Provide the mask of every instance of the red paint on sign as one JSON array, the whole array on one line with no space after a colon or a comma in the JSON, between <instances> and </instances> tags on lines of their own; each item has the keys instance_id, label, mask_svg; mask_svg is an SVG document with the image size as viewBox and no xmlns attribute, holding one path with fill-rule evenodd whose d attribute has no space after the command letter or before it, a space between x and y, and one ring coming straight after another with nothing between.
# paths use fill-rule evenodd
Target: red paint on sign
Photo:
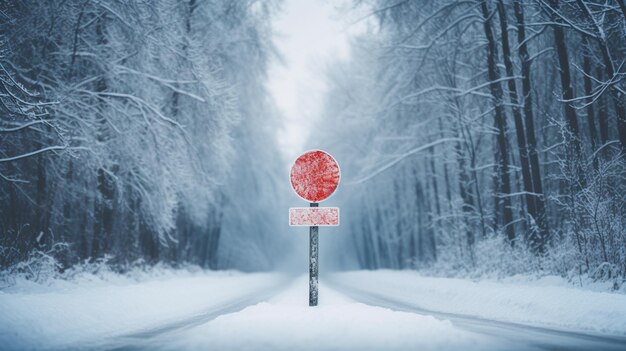
<instances>
[{"instance_id":1,"label":"red paint on sign","mask_svg":"<svg viewBox=\"0 0 626 351\"><path fill-rule=\"evenodd\" d=\"M338 164L330 154L320 150L313 150L305 153L298 157L291 168L291 173L290 177L292 186L297 195L309 202L320 202L328 198L336 189L339 183L340 177L340 172Z\"/></svg>"},{"instance_id":2,"label":"red paint on sign","mask_svg":"<svg viewBox=\"0 0 626 351\"><path fill-rule=\"evenodd\" d=\"M298 207L298 208L289 208L289 226L339 226L339 208L335 207Z\"/></svg>"}]
</instances>

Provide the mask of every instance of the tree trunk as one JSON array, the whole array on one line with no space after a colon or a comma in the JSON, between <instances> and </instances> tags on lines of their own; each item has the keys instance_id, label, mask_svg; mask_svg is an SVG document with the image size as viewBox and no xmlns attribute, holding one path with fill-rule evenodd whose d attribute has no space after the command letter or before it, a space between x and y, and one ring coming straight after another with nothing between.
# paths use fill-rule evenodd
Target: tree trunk
<instances>
[{"instance_id":1,"label":"tree trunk","mask_svg":"<svg viewBox=\"0 0 626 351\"><path fill-rule=\"evenodd\" d=\"M578 182L581 188L585 187L584 172L581 163L582 153L580 141L580 135L576 112L574 108L570 103L574 97L570 70L569 59L563 27L559 24L553 26L555 45L559 63L559 70L562 89L562 95L564 110L565 120L568 130L571 134L571 141L574 153L569 161L576 164ZM556 12L558 10L559 4L557 0L551 0L551 5ZM560 23L561 19L554 13L553 18L554 22Z\"/></svg>"},{"instance_id":2,"label":"tree trunk","mask_svg":"<svg viewBox=\"0 0 626 351\"><path fill-rule=\"evenodd\" d=\"M591 13L591 12L585 3L581 0L576 0L578 6L584 15L591 22L597 42L599 46L602 59L603 60L608 80L614 79L615 74L615 69L611 55L604 32ZM617 89L610 87L609 89L610 95L614 102L616 114L616 122L620 141L622 148L622 152L626 153L626 108L624 98Z\"/></svg>"},{"instance_id":3,"label":"tree trunk","mask_svg":"<svg viewBox=\"0 0 626 351\"><path fill-rule=\"evenodd\" d=\"M113 211L114 181L109 173L105 169L106 165L97 168L97 188L98 196L95 201L92 252L92 257L98 257L104 254L105 246L110 239L113 223ZM107 19L106 14L102 14L96 25L96 33L98 40L98 45L102 50L108 43L108 39L105 32L106 21ZM106 143L109 138L107 120L103 115L99 120L97 135L98 142L102 143ZM96 82L95 92L103 92L107 90L107 82L103 71L103 75ZM99 113L106 114L106 107L102 106Z\"/></svg>"},{"instance_id":4,"label":"tree trunk","mask_svg":"<svg viewBox=\"0 0 626 351\"><path fill-rule=\"evenodd\" d=\"M606 110L606 104L604 96L600 96L597 101L598 109L599 136L600 144L603 145L608 141L609 135L609 124L607 115ZM597 67L597 79L601 81L603 80L603 76L601 68Z\"/></svg>"},{"instance_id":5,"label":"tree trunk","mask_svg":"<svg viewBox=\"0 0 626 351\"><path fill-rule=\"evenodd\" d=\"M446 198L448 205L450 211L452 211L452 206L451 191L447 164L445 161L445 154L443 158L444 161L442 167L443 167L444 181L445 186L446 190ZM438 121L440 136L442 139L444 136L443 131L443 127L441 117L440 118L439 116Z\"/></svg>"},{"instance_id":6,"label":"tree trunk","mask_svg":"<svg viewBox=\"0 0 626 351\"><path fill-rule=\"evenodd\" d=\"M536 243L536 248L539 253L543 252L545 242L549 235L546 215L542 182L538 155L533 113L531 85L531 63L526 41L524 14L522 4L518 1L514 1L514 9L517 23L518 43L518 54L521 62L523 105L525 127L533 188L536 214L535 221L539 231L531 231L530 243Z\"/></svg>"},{"instance_id":7,"label":"tree trunk","mask_svg":"<svg viewBox=\"0 0 626 351\"><path fill-rule=\"evenodd\" d=\"M500 77L497 65L497 48L493 34L489 17L489 8L486 0L481 2L481 7L484 19L484 29L488 44L487 62L490 91L494 99L495 111L495 119L494 123L498 131L497 140L497 145L498 151L496 156L497 174L500 187L499 192L496 196L502 209L503 219L503 225L508 239L513 245L515 238L514 226L512 225L513 217L511 205L511 200L509 196L511 191L509 170L508 166L509 162L506 140L506 118L503 107L503 94L502 89L498 81Z\"/></svg>"},{"instance_id":8,"label":"tree trunk","mask_svg":"<svg viewBox=\"0 0 626 351\"><path fill-rule=\"evenodd\" d=\"M590 77L592 74L590 57L591 53L590 43L583 35L583 45L586 49L583 53L583 69L584 75L583 79L584 85L584 92L586 96L590 96L593 90L592 82ZM591 146L591 153L595 153L597 146L597 139L595 123L594 105L591 97L585 100L587 104L587 121L589 129L589 134ZM594 157L594 165L597 169L597 159Z\"/></svg>"},{"instance_id":9,"label":"tree trunk","mask_svg":"<svg viewBox=\"0 0 626 351\"><path fill-rule=\"evenodd\" d=\"M439 195L438 188L438 184L436 175L436 171L434 159L435 156L434 151L434 147L430 147L432 148L429 148L430 154L430 162L429 162L431 174L431 178L433 189L433 196L435 204L436 213L438 218L441 216L441 210L439 198L438 193Z\"/></svg>"},{"instance_id":10,"label":"tree trunk","mask_svg":"<svg viewBox=\"0 0 626 351\"><path fill-rule=\"evenodd\" d=\"M469 183L470 178L467 172L467 167L464 159L460 142L456 142L457 159L459 171L459 190L460 196L463 202L462 206L463 218L466 228L466 242L470 252L473 252L473 248L475 241L475 236L471 225L470 214L475 210L473 200L469 193L470 192L467 186Z\"/></svg>"},{"instance_id":11,"label":"tree trunk","mask_svg":"<svg viewBox=\"0 0 626 351\"><path fill-rule=\"evenodd\" d=\"M499 0L497 5L500 21L501 34L502 42L503 58L508 79L507 81L510 100L513 106L512 107L516 132L516 136L522 175L522 180L528 214L533 218L537 218L535 196L532 194L534 191L532 183L525 131L521 112L519 106L519 100L515 80L513 79L514 75L508 32L508 24L507 17L503 1Z\"/></svg>"}]
</instances>

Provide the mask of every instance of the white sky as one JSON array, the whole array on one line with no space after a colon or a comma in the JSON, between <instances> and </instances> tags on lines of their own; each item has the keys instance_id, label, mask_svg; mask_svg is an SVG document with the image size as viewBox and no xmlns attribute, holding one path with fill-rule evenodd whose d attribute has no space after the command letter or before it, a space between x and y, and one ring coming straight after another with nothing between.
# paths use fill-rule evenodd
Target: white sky
<instances>
[{"instance_id":1,"label":"white sky","mask_svg":"<svg viewBox=\"0 0 626 351\"><path fill-rule=\"evenodd\" d=\"M285 157L289 160L294 158L307 148L323 148L323 145L317 145L314 140L307 140L311 134L312 121L319 117L323 107L323 100L326 89L325 74L325 65L337 59L348 60L350 38L364 30L365 24L351 25L342 15L350 1L308 0L285 0L282 6L282 11L274 17L273 26L275 34L274 41L285 62L275 59L270 65L268 87L284 119L283 128L278 134L280 146Z\"/></svg>"}]
</instances>

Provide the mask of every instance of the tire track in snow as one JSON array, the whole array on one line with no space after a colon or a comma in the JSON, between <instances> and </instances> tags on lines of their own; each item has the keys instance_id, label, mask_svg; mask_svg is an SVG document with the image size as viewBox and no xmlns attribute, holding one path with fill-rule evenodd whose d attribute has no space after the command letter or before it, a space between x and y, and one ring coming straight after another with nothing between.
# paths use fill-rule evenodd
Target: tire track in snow
<instances>
[{"instance_id":1,"label":"tire track in snow","mask_svg":"<svg viewBox=\"0 0 626 351\"><path fill-rule=\"evenodd\" d=\"M284 286L291 284L293 278L289 278L272 287L251 293L241 298L235 299L218 307L210 308L198 314L194 315L155 327L147 328L143 330L111 338L110 340L100 344L76 348L83 350L104 350L119 351L148 350L153 349L161 342L167 340L168 335L183 331L200 325L210 321L222 315L237 312L268 299L276 295L280 292L284 290Z\"/></svg>"},{"instance_id":2,"label":"tire track in snow","mask_svg":"<svg viewBox=\"0 0 626 351\"><path fill-rule=\"evenodd\" d=\"M394 310L414 313L422 315L430 315L440 319L449 320L456 326L462 329L504 340L511 345L510 350L626 350L626 338L620 336L585 333L510 322L498 321L467 315L441 312L425 309L411 303L397 300L392 297L370 291L349 286L341 283L336 279L330 279L325 281L336 290L355 300L365 304L387 308Z\"/></svg>"}]
</instances>

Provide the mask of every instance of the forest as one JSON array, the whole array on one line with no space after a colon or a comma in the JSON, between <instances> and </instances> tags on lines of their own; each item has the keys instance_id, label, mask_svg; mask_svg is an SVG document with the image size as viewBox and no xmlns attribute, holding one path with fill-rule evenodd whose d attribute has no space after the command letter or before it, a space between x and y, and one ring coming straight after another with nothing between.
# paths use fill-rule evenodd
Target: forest
<instances>
[{"instance_id":1,"label":"forest","mask_svg":"<svg viewBox=\"0 0 626 351\"><path fill-rule=\"evenodd\" d=\"M415 269L435 275L504 277L519 274L555 274L575 282L610 281L617 290L626 279L626 7L623 0L447 0L441 1L361 0L352 2L349 11L366 10L367 31L351 40L351 59L327 62L328 91L323 102L323 113L314 125L316 140L307 143L333 153L342 167L342 189L332 200L342 208L342 227L324 254L335 257L339 268L382 269ZM78 264L103 262L121 272L135 265L163 263L174 266L189 264L211 269L275 270L280 254L292 249L286 224L286 167L276 135L282 119L267 89L268 64L276 55L271 20L282 4L276 1L163 0L141 1L26 0L1 2L0 15L0 271L39 277L34 267L50 261L59 272Z\"/></svg>"},{"instance_id":2,"label":"forest","mask_svg":"<svg viewBox=\"0 0 626 351\"><path fill-rule=\"evenodd\" d=\"M188 263L214 269L228 266L251 270L272 268L269 258L280 246L267 246L268 238L280 219L267 211L280 198L273 189L274 175L282 171L282 161L274 156L277 149L272 132L278 121L263 84L271 45L269 17L276 5L262 1L77 1L2 1L0 11L0 269L26 270L24 262L54 261L61 270L78 263L104 261L122 271L135 263ZM250 233L241 229L258 225L260 232Z\"/></svg>"},{"instance_id":3,"label":"forest","mask_svg":"<svg viewBox=\"0 0 626 351\"><path fill-rule=\"evenodd\" d=\"M0 0L0 350L13 350L481 350L626 350L626 0Z\"/></svg>"},{"instance_id":4,"label":"forest","mask_svg":"<svg viewBox=\"0 0 626 351\"><path fill-rule=\"evenodd\" d=\"M346 180L339 204L347 215L343 222L349 233L340 239L342 245L354 246L358 268L417 268L437 274L463 276L510 276L518 274L557 274L577 283L600 280L612 282L617 289L626 279L626 80L626 7L623 1L548 0L526 1L409 1L383 0L371 2L370 16L378 19L374 30L353 40L353 60L328 67L332 87L326 101L323 123L332 122L336 127L325 131L324 141L340 160Z\"/></svg>"}]
</instances>

